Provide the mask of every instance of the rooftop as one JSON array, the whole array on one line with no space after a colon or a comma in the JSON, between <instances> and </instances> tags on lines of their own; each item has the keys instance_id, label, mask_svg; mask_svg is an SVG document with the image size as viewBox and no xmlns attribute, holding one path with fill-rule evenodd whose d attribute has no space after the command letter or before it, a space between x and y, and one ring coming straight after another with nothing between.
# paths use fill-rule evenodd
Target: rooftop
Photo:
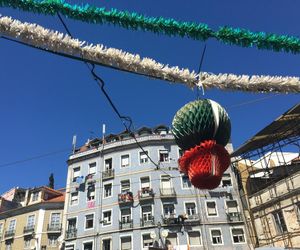
<instances>
[{"instance_id":1,"label":"rooftop","mask_svg":"<svg viewBox=\"0 0 300 250\"><path fill-rule=\"evenodd\" d=\"M300 103L290 109L267 126L246 142L234 152L230 155L233 157L239 156L263 147L280 142L287 139L291 140L295 137L300 137Z\"/></svg>"}]
</instances>

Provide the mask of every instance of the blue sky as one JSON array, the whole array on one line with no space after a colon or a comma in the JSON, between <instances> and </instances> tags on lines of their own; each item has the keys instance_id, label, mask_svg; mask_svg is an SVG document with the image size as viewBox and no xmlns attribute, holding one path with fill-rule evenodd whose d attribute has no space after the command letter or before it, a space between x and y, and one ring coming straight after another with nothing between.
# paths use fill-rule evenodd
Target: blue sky
<instances>
[{"instance_id":1,"label":"blue sky","mask_svg":"<svg viewBox=\"0 0 300 250\"><path fill-rule=\"evenodd\" d=\"M54 172L56 187L65 187L67 167L66 161L71 150L72 136L76 133L78 144L82 144L90 137L101 136L102 124L106 123L107 133L117 133L124 130L120 121L96 85L83 63L49 54L0 39L0 82L1 86L0 97L0 138L1 142L0 159L0 193L14 186L28 187L47 184L50 173ZM159 1L83 1L99 6L139 12L151 16L164 16L186 21L203 22L214 28L225 25L253 30L300 36L299 15L300 2L288 0L283 2L278 0L270 1L240 1L192 0L185 2L177 0ZM173 117L177 110L186 103L196 98L196 93L182 85L165 82L101 67L96 70L106 82L106 89L122 114L131 116L137 128L145 125L151 127L161 124L170 125ZM118 48L152 58L163 63L197 70L204 43L184 38L171 37L139 31L131 31L109 25L95 25L69 20L65 20L75 37L94 43L102 43L108 46ZM227 109L232 121L232 140L235 148L239 146L257 132L299 101L299 94L259 94L214 90L207 90L204 96L218 102ZM225 45L212 39L206 42L207 48L202 70L216 73L257 74L299 76L300 55L296 55ZM0 13L24 21L37 23L48 28L65 32L57 17L37 15L1 7ZM48 157L7 166L5 164L61 150L66 150ZM271 98L239 106L241 104L265 97ZM79 1L68 1L72 3L83 3Z\"/></svg>"}]
</instances>

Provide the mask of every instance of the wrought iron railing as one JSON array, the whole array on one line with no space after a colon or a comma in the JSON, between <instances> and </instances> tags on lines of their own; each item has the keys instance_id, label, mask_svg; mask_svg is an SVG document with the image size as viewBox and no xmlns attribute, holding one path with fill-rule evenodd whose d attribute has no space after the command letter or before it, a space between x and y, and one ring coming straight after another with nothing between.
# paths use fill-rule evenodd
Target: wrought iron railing
<instances>
[{"instance_id":1,"label":"wrought iron railing","mask_svg":"<svg viewBox=\"0 0 300 250\"><path fill-rule=\"evenodd\" d=\"M50 232L60 232L62 229L62 224L58 223L51 223L47 225L47 231Z\"/></svg>"},{"instance_id":2,"label":"wrought iron railing","mask_svg":"<svg viewBox=\"0 0 300 250\"><path fill-rule=\"evenodd\" d=\"M126 229L133 228L133 220L131 219L132 220L120 221L119 222L119 229Z\"/></svg>"},{"instance_id":3,"label":"wrought iron railing","mask_svg":"<svg viewBox=\"0 0 300 250\"><path fill-rule=\"evenodd\" d=\"M115 170L114 169L111 169L107 170L102 173L102 178L103 180L107 179L114 178L115 174Z\"/></svg>"},{"instance_id":4,"label":"wrought iron railing","mask_svg":"<svg viewBox=\"0 0 300 250\"><path fill-rule=\"evenodd\" d=\"M160 193L161 197L175 197L176 195L175 189L173 188L160 188Z\"/></svg>"},{"instance_id":5,"label":"wrought iron railing","mask_svg":"<svg viewBox=\"0 0 300 250\"><path fill-rule=\"evenodd\" d=\"M146 219L147 218L141 218L140 221L140 226L142 227L151 226L155 225L154 216L151 216Z\"/></svg>"},{"instance_id":6,"label":"wrought iron railing","mask_svg":"<svg viewBox=\"0 0 300 250\"><path fill-rule=\"evenodd\" d=\"M71 228L73 229L68 229L66 232L66 239L73 239L77 237L77 229L75 228Z\"/></svg>"}]
</instances>

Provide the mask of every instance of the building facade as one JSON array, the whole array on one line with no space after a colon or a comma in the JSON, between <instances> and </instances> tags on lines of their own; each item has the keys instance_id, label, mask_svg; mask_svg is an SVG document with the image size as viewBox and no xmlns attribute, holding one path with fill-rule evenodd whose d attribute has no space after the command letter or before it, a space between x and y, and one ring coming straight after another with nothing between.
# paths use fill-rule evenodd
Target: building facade
<instances>
[{"instance_id":1,"label":"building facade","mask_svg":"<svg viewBox=\"0 0 300 250\"><path fill-rule=\"evenodd\" d=\"M159 248L165 246L169 249L249 249L238 193L235 188L235 179L230 169L225 172L220 187L210 191L194 189L186 176L179 172L177 161L181 153L172 135L166 126L160 126L153 129L144 127L137 131L134 138L129 134L124 132L118 135L108 135L102 140L95 139L88 142L69 157L64 216L64 245L66 250L119 250Z\"/></svg>"},{"instance_id":2,"label":"building facade","mask_svg":"<svg viewBox=\"0 0 300 250\"><path fill-rule=\"evenodd\" d=\"M0 250L26 250L28 249L43 250L49 249L54 250L59 250L62 240L61 234L62 230L62 222L64 202L64 193L47 187L40 187L29 189L14 188L1 196L1 203L7 205L2 207L2 211L0 213Z\"/></svg>"}]
</instances>

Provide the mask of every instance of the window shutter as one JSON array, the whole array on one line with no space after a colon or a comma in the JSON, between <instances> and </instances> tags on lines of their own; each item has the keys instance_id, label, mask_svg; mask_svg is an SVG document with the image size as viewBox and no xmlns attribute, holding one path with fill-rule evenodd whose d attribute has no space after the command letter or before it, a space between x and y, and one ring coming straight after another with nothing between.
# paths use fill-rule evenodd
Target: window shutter
<instances>
[{"instance_id":1,"label":"window shutter","mask_svg":"<svg viewBox=\"0 0 300 250\"><path fill-rule=\"evenodd\" d=\"M200 232L190 232L188 233L189 237L189 244L192 245L201 245Z\"/></svg>"}]
</instances>

